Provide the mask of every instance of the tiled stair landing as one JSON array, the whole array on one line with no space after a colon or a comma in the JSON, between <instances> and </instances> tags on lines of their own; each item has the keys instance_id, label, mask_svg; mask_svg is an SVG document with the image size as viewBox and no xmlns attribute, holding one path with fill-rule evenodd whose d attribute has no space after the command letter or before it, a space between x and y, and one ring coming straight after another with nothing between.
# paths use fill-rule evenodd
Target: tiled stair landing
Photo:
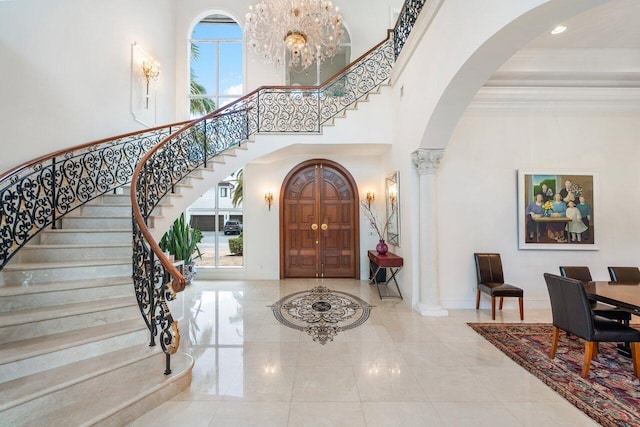
<instances>
[{"instance_id":1,"label":"tiled stair landing","mask_svg":"<svg viewBox=\"0 0 640 427\"><path fill-rule=\"evenodd\" d=\"M45 425L49 426L92 425L123 425L187 388L191 380L192 358L182 354L172 355L172 374L164 376L165 357L159 346L148 348L149 334L136 302L131 279L131 208L128 194L108 194L100 197L61 219L60 229L44 231L25 247L0 273L0 425Z\"/></svg>"}]
</instances>

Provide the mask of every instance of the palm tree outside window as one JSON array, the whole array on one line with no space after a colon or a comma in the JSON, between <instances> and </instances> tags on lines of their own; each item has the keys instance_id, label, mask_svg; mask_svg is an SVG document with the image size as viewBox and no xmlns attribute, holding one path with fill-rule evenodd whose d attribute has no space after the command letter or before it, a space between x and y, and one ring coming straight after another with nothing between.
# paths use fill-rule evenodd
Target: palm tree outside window
<instances>
[{"instance_id":1,"label":"palm tree outside window","mask_svg":"<svg viewBox=\"0 0 640 427\"><path fill-rule=\"evenodd\" d=\"M232 18L219 14L214 14L206 17L195 26L190 39L190 83L189 106L191 118L197 118L234 101L243 95L243 62L242 29Z\"/></svg>"}]
</instances>

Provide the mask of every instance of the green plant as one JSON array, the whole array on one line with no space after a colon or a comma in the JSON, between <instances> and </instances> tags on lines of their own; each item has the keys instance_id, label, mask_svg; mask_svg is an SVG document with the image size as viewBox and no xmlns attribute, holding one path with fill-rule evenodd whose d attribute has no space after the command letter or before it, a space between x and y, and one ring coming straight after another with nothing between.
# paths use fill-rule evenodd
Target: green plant
<instances>
[{"instance_id":1,"label":"green plant","mask_svg":"<svg viewBox=\"0 0 640 427\"><path fill-rule=\"evenodd\" d=\"M242 255L243 253L243 235L241 234L236 238L231 238L228 240L229 246L230 251L232 255Z\"/></svg>"},{"instance_id":2,"label":"green plant","mask_svg":"<svg viewBox=\"0 0 640 427\"><path fill-rule=\"evenodd\" d=\"M243 169L239 169L239 170L231 174L231 176L236 178L236 185L233 190L232 199L232 203L233 207L239 206L243 201Z\"/></svg>"},{"instance_id":3,"label":"green plant","mask_svg":"<svg viewBox=\"0 0 640 427\"><path fill-rule=\"evenodd\" d=\"M202 116L208 114L216 109L216 105L213 99L204 97L195 97L190 99L190 111L193 116ZM197 77L191 66L190 71L190 95L206 95L207 92L205 87L197 81ZM191 43L191 50L192 62L198 62L200 53L198 45Z\"/></svg>"},{"instance_id":4,"label":"green plant","mask_svg":"<svg viewBox=\"0 0 640 427\"><path fill-rule=\"evenodd\" d=\"M192 254L197 253L196 259L202 256L197 244L202 241L203 235L200 230L190 227L186 220L183 212L174 222L163 236L159 244L163 251L167 251L174 256L176 260L182 260L187 264L193 263Z\"/></svg>"}]
</instances>

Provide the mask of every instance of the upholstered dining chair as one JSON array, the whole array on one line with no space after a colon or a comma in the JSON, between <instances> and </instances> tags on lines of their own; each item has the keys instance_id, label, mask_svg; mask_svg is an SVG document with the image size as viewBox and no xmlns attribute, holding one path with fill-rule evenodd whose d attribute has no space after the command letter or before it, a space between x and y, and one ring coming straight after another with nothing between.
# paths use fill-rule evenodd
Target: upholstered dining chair
<instances>
[{"instance_id":1,"label":"upholstered dining chair","mask_svg":"<svg viewBox=\"0 0 640 427\"><path fill-rule=\"evenodd\" d=\"M615 307L592 300L589 300L592 310L594 314L624 323L625 325L629 325L631 318L631 314L628 312ZM561 276L579 280L583 282L592 282L592 277L588 266L559 266Z\"/></svg>"},{"instance_id":2,"label":"upholstered dining chair","mask_svg":"<svg viewBox=\"0 0 640 427\"><path fill-rule=\"evenodd\" d=\"M477 287L476 310L479 308L481 292L488 294L491 298L492 319L495 320L495 308L496 298L500 298L499 309L502 310L504 297L517 297L519 301L519 307L520 319L523 320L523 289L504 282L503 272L500 254L496 253L474 253L477 277Z\"/></svg>"},{"instance_id":3,"label":"upholstered dining chair","mask_svg":"<svg viewBox=\"0 0 640 427\"><path fill-rule=\"evenodd\" d=\"M581 377L588 378L591 360L597 356L598 350L597 342L630 342L634 373L636 377L640 377L640 331L614 321L593 315L582 281L546 273L544 275L550 297L553 322L553 330L550 357L555 358L560 336L559 332L561 329L585 340L585 351Z\"/></svg>"},{"instance_id":4,"label":"upholstered dining chair","mask_svg":"<svg viewBox=\"0 0 640 427\"><path fill-rule=\"evenodd\" d=\"M608 267L609 274L612 282L631 283L640 283L640 269L637 267Z\"/></svg>"}]
</instances>

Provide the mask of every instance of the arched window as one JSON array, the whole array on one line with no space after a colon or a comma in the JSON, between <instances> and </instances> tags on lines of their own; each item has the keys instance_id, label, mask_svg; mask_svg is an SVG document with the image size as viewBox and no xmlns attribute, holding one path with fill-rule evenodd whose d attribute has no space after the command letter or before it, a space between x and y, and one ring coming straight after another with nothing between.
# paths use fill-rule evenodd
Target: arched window
<instances>
[{"instance_id":1,"label":"arched window","mask_svg":"<svg viewBox=\"0 0 640 427\"><path fill-rule=\"evenodd\" d=\"M287 85L315 86L322 83L331 77L350 63L351 46L350 37L347 31L345 30L344 40L339 51L334 57L327 59L319 65L317 62L305 69L297 68L287 68ZM287 50L286 64L288 65L289 61L289 54Z\"/></svg>"},{"instance_id":2,"label":"arched window","mask_svg":"<svg viewBox=\"0 0 640 427\"><path fill-rule=\"evenodd\" d=\"M242 29L232 18L219 14L212 14L203 19L195 26L190 39L190 92L189 96L191 117L196 118L215 110L241 97L243 93L243 54Z\"/></svg>"}]
</instances>

